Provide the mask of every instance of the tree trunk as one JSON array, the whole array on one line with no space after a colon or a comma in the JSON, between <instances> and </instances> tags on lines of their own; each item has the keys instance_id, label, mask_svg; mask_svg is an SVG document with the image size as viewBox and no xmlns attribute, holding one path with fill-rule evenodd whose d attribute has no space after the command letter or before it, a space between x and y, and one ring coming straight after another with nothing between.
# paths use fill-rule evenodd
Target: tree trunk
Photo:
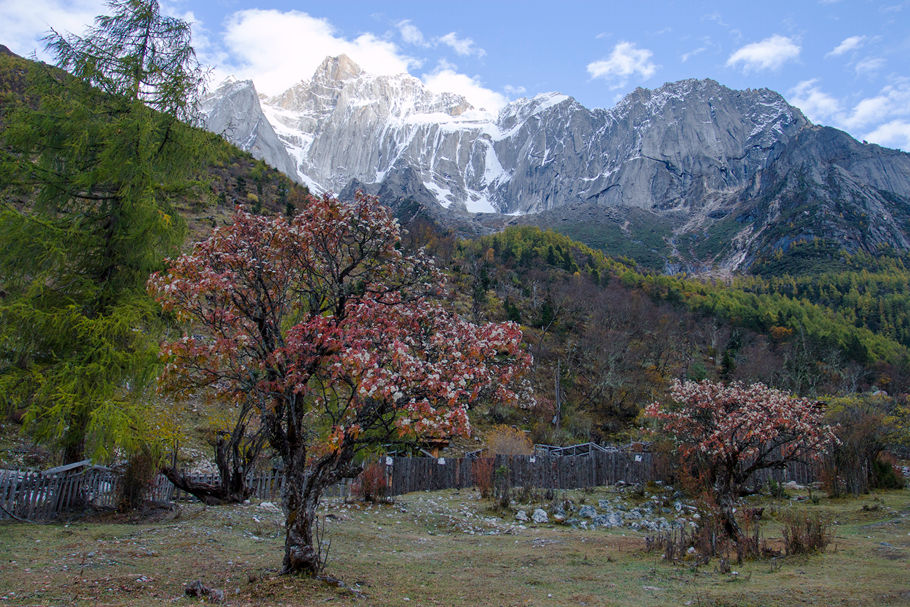
<instances>
[{"instance_id":1,"label":"tree trunk","mask_svg":"<svg viewBox=\"0 0 910 607\"><path fill-rule=\"evenodd\" d=\"M317 575L323 567L316 535L316 510L322 489L319 479L313 477L312 471L286 471L286 482L283 498L286 515L286 538L282 574L298 574Z\"/></svg>"},{"instance_id":2,"label":"tree trunk","mask_svg":"<svg viewBox=\"0 0 910 607\"><path fill-rule=\"evenodd\" d=\"M79 462L85 460L85 437L88 424L88 420L86 416L81 414L75 414L69 421L69 425L63 436L63 464L67 464Z\"/></svg>"},{"instance_id":3,"label":"tree trunk","mask_svg":"<svg viewBox=\"0 0 910 607\"><path fill-rule=\"evenodd\" d=\"M252 468L262 446L262 439L256 436L248 441L246 449L243 453L240 447L244 437L244 428L240 427L239 432L231 433L223 432L219 434L215 450L216 465L219 472L219 483L208 483L191 479L177 469L176 458L170 467L161 467L161 472L178 488L193 495L209 506L231 503L240 503L247 499L252 492L246 481L247 474Z\"/></svg>"},{"instance_id":4,"label":"tree trunk","mask_svg":"<svg viewBox=\"0 0 910 607\"><path fill-rule=\"evenodd\" d=\"M732 466L723 472L715 481L715 490L718 506L720 510L721 521L723 525L724 533L731 539L738 542L742 537L742 532L735 519L735 504L737 492L735 487L739 484L734 482Z\"/></svg>"},{"instance_id":5,"label":"tree trunk","mask_svg":"<svg viewBox=\"0 0 910 607\"><path fill-rule=\"evenodd\" d=\"M207 505L218 505L232 503L242 503L249 495L249 491L244 487L242 481L238 487L236 483L209 483L191 479L175 467L167 466L160 469L161 473L178 488L194 496Z\"/></svg>"},{"instance_id":6,"label":"tree trunk","mask_svg":"<svg viewBox=\"0 0 910 607\"><path fill-rule=\"evenodd\" d=\"M307 462L305 452L297 452L294 457L285 459L285 483L282 497L286 520L285 556L282 570L282 574L304 574L314 576L320 573L325 563L325 557L322 553L318 534L316 512L323 489L344 478L353 478L361 471L361 467L352 463L354 450L342 450L341 453L326 456L314 462Z\"/></svg>"},{"instance_id":7,"label":"tree trunk","mask_svg":"<svg viewBox=\"0 0 910 607\"><path fill-rule=\"evenodd\" d=\"M731 494L719 498L718 503L720 510L720 514L725 534L731 539L738 542L742 537L742 532L738 524L735 519L735 512L734 499Z\"/></svg>"}]
</instances>

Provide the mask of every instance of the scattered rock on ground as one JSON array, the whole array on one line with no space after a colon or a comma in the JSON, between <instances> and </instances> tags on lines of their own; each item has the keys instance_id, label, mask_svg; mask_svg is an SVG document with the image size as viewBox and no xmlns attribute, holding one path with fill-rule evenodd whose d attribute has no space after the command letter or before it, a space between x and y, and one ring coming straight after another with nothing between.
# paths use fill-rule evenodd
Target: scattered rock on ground
<instances>
[{"instance_id":1,"label":"scattered rock on ground","mask_svg":"<svg viewBox=\"0 0 910 607\"><path fill-rule=\"evenodd\" d=\"M223 591L219 589L206 586L199 580L195 580L185 587L185 595L192 598L203 598L211 602L218 603L224 602L225 596Z\"/></svg>"},{"instance_id":2,"label":"scattered rock on ground","mask_svg":"<svg viewBox=\"0 0 910 607\"><path fill-rule=\"evenodd\" d=\"M536 508L532 515L532 519L535 523L539 524L548 523L548 517L547 513L542 509Z\"/></svg>"},{"instance_id":3,"label":"scattered rock on ground","mask_svg":"<svg viewBox=\"0 0 910 607\"><path fill-rule=\"evenodd\" d=\"M593 506L587 505L582 505L578 512L579 516L585 518L593 518L597 515L597 511Z\"/></svg>"}]
</instances>

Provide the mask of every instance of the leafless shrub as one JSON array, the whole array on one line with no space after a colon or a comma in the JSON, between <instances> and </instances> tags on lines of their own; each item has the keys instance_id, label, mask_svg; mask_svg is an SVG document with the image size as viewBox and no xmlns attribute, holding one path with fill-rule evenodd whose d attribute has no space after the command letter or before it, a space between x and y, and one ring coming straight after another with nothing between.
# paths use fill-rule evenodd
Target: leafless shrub
<instances>
[{"instance_id":1,"label":"leafless shrub","mask_svg":"<svg viewBox=\"0 0 910 607\"><path fill-rule=\"evenodd\" d=\"M530 439L523 431L511 426L501 424L494 427L486 434L485 441L487 447L491 453L501 455L529 455L533 454L533 445Z\"/></svg>"},{"instance_id":2,"label":"leafless shrub","mask_svg":"<svg viewBox=\"0 0 910 607\"><path fill-rule=\"evenodd\" d=\"M822 514L816 513L811 514L803 510L787 512L783 518L784 525L783 532L783 538L786 554L805 554L824 551L833 538L833 534L830 517Z\"/></svg>"},{"instance_id":3,"label":"leafless shrub","mask_svg":"<svg viewBox=\"0 0 910 607\"><path fill-rule=\"evenodd\" d=\"M491 458L478 458L471 461L472 477L475 485L480 492L482 498L488 498L492 496L493 492L493 472L494 460Z\"/></svg>"},{"instance_id":4,"label":"leafless shrub","mask_svg":"<svg viewBox=\"0 0 910 607\"><path fill-rule=\"evenodd\" d=\"M364 501L373 502L379 502L385 500L388 495L389 486L385 466L380 462L373 462L366 465L361 473L352 485L352 493Z\"/></svg>"}]
</instances>

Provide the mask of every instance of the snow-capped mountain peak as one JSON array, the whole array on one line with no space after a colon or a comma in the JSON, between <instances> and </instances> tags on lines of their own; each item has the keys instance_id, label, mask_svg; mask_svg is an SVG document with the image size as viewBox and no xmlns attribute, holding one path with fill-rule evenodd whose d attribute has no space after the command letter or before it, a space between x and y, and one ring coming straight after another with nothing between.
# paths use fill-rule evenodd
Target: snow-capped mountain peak
<instances>
[{"instance_id":1,"label":"snow-capped mountain peak","mask_svg":"<svg viewBox=\"0 0 910 607\"><path fill-rule=\"evenodd\" d=\"M589 109L561 93L545 93L511 102L496 115L474 107L458 93L435 93L410 74L378 75L367 73L346 55L326 58L311 76L278 95L260 101L251 82L228 81L204 103L209 127L318 192L340 192L352 183L376 190L395 175L394 183L409 183L406 195L455 210L476 212L531 213L577 203L639 207L650 209L688 209L740 193L755 184L756 175L772 162L777 149L813 125L780 95L767 89L735 91L710 80L689 79L666 84L654 90L638 88L610 109Z\"/></svg>"}]
</instances>

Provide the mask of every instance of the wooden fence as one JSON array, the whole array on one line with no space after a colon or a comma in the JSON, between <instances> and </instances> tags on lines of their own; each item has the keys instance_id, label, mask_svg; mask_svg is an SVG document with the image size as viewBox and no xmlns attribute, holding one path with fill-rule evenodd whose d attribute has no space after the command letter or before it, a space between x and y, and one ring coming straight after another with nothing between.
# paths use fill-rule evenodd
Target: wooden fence
<instances>
[{"instance_id":1,"label":"wooden fence","mask_svg":"<svg viewBox=\"0 0 910 607\"><path fill-rule=\"evenodd\" d=\"M79 513L95 509L112 509L117 507L121 478L120 474L107 468L94 467L81 470L72 470L55 474L34 470L0 470L0 520L9 518L34 521L49 520L66 513ZM279 500L284 481L282 473L274 470L253 475L249 481L253 491L251 497L266 500ZM195 501L195 497L177 488L162 475L157 475L147 489L146 498L151 502L165 504L175 501ZM347 480L325 489L323 496L348 498L351 490L351 481ZM191 475L195 481L217 482L217 474Z\"/></svg>"},{"instance_id":2,"label":"wooden fence","mask_svg":"<svg viewBox=\"0 0 910 607\"><path fill-rule=\"evenodd\" d=\"M475 473L484 465L497 483L504 483L511 487L528 487L546 489L573 489L627 483L631 484L667 479L667 467L653 453L629 448L617 449L587 449L584 455L544 454L517 456L498 455L490 458L383 457L390 494L394 496L416 491L473 487L476 483ZM48 520L68 512L80 512L94 508L115 508L121 476L108 468L94 467L51 474L32 470L0 470L0 518L17 518L31 520ZM772 478L779 482L794 481L805 485L816 478L814 466L792 462L786 468L760 471L754 476L754 484L759 485ZM285 478L280 471L272 470L255 474L249 480L253 497L264 500L279 501ZM160 474L148 489L148 500L159 503L195 500L193 496L176 488ZM348 480L328 488L323 494L327 497L350 497L353 482ZM216 482L216 474L194 476L196 480Z\"/></svg>"},{"instance_id":3,"label":"wooden fence","mask_svg":"<svg viewBox=\"0 0 910 607\"><path fill-rule=\"evenodd\" d=\"M413 491L471 487L476 484L474 474L479 466L492 466L492 474L497 482L506 482L508 486L561 489L571 489L615 484L621 481L628 483L641 483L656 479L651 452L609 451L594 451L584 455L500 455L490 458L388 458L390 495L399 495Z\"/></svg>"},{"instance_id":4,"label":"wooden fence","mask_svg":"<svg viewBox=\"0 0 910 607\"><path fill-rule=\"evenodd\" d=\"M279 500L284 484L284 474L278 470L271 470L252 474L248 481L248 486L252 489L251 497L263 500ZM346 498L350 496L352 482L350 478L329 487L322 492L324 497ZM174 487L168 482L172 489L172 495L168 498L172 501L192 501L197 499L190 494ZM218 475L214 473L207 474L189 475L192 480L214 483L218 482Z\"/></svg>"}]
</instances>

